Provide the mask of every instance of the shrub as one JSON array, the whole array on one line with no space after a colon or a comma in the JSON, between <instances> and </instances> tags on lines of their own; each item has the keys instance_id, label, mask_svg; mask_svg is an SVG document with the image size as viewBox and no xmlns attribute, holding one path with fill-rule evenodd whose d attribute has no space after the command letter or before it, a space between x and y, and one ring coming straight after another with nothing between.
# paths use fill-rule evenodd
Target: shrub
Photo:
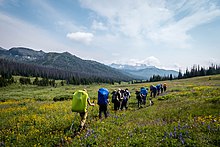
<instances>
[{"instance_id":1,"label":"shrub","mask_svg":"<svg viewBox=\"0 0 220 147\"><path fill-rule=\"evenodd\" d=\"M72 99L72 95L58 95L60 96L55 96L53 99L53 101L56 101L54 102L59 101L63 101Z\"/></svg>"}]
</instances>

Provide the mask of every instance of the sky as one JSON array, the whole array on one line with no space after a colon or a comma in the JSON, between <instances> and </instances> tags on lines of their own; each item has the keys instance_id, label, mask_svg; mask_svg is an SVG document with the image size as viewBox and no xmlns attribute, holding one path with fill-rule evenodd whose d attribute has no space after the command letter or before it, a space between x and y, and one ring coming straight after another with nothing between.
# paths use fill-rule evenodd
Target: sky
<instances>
[{"instance_id":1,"label":"sky","mask_svg":"<svg viewBox=\"0 0 220 147\"><path fill-rule=\"evenodd\" d=\"M150 66L154 66L165 69L184 70L198 64L201 66L206 67L212 64L220 64L220 0L123 0L29 0L0 0L0 47L7 49L14 47L27 47L38 51L42 50L45 52L68 52L83 59L94 60L107 65L113 63L135 65L145 64Z\"/></svg>"}]
</instances>

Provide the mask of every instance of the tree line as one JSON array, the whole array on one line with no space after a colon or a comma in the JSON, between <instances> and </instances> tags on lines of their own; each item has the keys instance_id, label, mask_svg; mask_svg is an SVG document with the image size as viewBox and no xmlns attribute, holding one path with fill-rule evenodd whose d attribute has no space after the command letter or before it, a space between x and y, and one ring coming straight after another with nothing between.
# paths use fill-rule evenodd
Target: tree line
<instances>
[{"instance_id":1,"label":"tree line","mask_svg":"<svg viewBox=\"0 0 220 147\"><path fill-rule=\"evenodd\" d=\"M14 82L11 78L13 74L13 76L34 77L38 77L43 78L43 79L39 81L34 85L38 85L45 86L50 84L44 84L46 83L50 83L46 81L50 81L48 79L60 80L64 80L68 84L81 85L79 84L86 85L93 83L106 83L113 84L114 82L118 82L121 80L118 78L113 78L109 75L103 75L81 72L80 73L80 69L78 72L68 71L66 70L43 66L32 64L23 63L5 59L0 59L0 75L1 73L0 79L0 83L1 83L0 87L6 86ZM22 84L29 84L29 81L26 79L21 79L18 81Z\"/></svg>"},{"instance_id":2,"label":"tree line","mask_svg":"<svg viewBox=\"0 0 220 147\"><path fill-rule=\"evenodd\" d=\"M106 77L98 75L89 74L87 73L73 72L55 68L42 66L31 64L16 62L9 60L0 58L0 87L4 87L16 82L13 77L14 76L24 76L19 79L20 84L31 84L41 86L51 86L56 87L55 79L56 80L62 80L60 85L64 85L64 83L68 84L79 85L88 85L94 83L104 83L113 84L116 82L120 84L122 80L116 79L114 79L107 76ZM169 80L189 78L199 76L204 76L209 75L220 74L220 66L212 64L212 65L207 68L202 67L198 65L195 65L190 69L187 68L185 72L183 74L180 69L177 77L175 77L171 74L166 76L154 75L148 80L130 81L131 84L135 83L152 82ZM29 77L36 77L32 83ZM42 78L41 79L40 81L38 77Z\"/></svg>"},{"instance_id":3,"label":"tree line","mask_svg":"<svg viewBox=\"0 0 220 147\"><path fill-rule=\"evenodd\" d=\"M211 75L220 74L220 67L219 65L215 65L214 64L210 65L207 69L203 67L200 67L200 65L195 65L190 69L187 68L185 72L183 74L180 69L179 72L178 77L175 78L179 79L190 78L192 77L203 76Z\"/></svg>"},{"instance_id":4,"label":"tree line","mask_svg":"<svg viewBox=\"0 0 220 147\"><path fill-rule=\"evenodd\" d=\"M183 74L181 70L179 70L178 76L174 76L171 74L166 76L154 75L148 80L142 80L136 81L132 81L132 84L137 83L142 83L153 82L169 80L182 79L195 77L200 76L206 76L211 75L220 74L220 67L219 65L215 65L213 64L208 67L209 68L202 67L199 65L194 65L192 68L188 69L188 67L184 73Z\"/></svg>"}]
</instances>

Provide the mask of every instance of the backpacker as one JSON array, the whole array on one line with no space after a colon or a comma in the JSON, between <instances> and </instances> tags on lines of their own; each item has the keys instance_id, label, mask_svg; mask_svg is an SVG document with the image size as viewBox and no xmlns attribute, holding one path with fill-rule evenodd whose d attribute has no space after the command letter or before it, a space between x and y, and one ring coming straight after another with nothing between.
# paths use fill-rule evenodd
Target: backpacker
<instances>
[{"instance_id":1,"label":"backpacker","mask_svg":"<svg viewBox=\"0 0 220 147\"><path fill-rule=\"evenodd\" d=\"M112 94L112 103L115 103L117 100L117 92L115 90Z\"/></svg>"},{"instance_id":2,"label":"backpacker","mask_svg":"<svg viewBox=\"0 0 220 147\"><path fill-rule=\"evenodd\" d=\"M140 93L145 96L147 95L147 91L146 88L142 87L141 86Z\"/></svg>"},{"instance_id":3,"label":"backpacker","mask_svg":"<svg viewBox=\"0 0 220 147\"><path fill-rule=\"evenodd\" d=\"M108 104L108 99L109 91L105 88L100 88L98 91L98 105L103 104Z\"/></svg>"},{"instance_id":4,"label":"backpacker","mask_svg":"<svg viewBox=\"0 0 220 147\"><path fill-rule=\"evenodd\" d=\"M72 102L72 112L81 112L79 113L83 112L86 112L87 108L87 103L88 95L85 91L79 90L75 92L74 91Z\"/></svg>"}]
</instances>

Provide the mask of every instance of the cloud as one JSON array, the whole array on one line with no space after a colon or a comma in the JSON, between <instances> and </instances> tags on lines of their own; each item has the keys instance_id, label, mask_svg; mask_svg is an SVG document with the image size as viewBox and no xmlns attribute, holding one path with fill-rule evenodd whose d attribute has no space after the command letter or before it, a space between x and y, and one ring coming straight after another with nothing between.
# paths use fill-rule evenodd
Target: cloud
<instances>
[{"instance_id":1,"label":"cloud","mask_svg":"<svg viewBox=\"0 0 220 147\"><path fill-rule=\"evenodd\" d=\"M97 30L107 30L107 27L105 26L104 25L102 22L97 22L95 19L92 24L92 29Z\"/></svg>"},{"instance_id":2,"label":"cloud","mask_svg":"<svg viewBox=\"0 0 220 147\"><path fill-rule=\"evenodd\" d=\"M149 56L151 57L148 57L144 59L137 59L135 58L127 60L127 59L123 61L122 60L118 60L114 61L114 63L118 63L131 65L136 66L143 64L147 65L148 66L153 66L160 67L161 65L161 63L159 59L153 56Z\"/></svg>"},{"instance_id":3,"label":"cloud","mask_svg":"<svg viewBox=\"0 0 220 147\"><path fill-rule=\"evenodd\" d=\"M92 33L80 32L76 32L74 33L69 33L67 34L67 38L68 38L75 41L80 42L87 44L89 44L93 39L94 35Z\"/></svg>"},{"instance_id":4,"label":"cloud","mask_svg":"<svg viewBox=\"0 0 220 147\"><path fill-rule=\"evenodd\" d=\"M157 66L161 65L161 64L158 58L154 57L155 56L151 56L149 57L145 58L147 59L142 60L142 64L143 63L147 65Z\"/></svg>"},{"instance_id":5,"label":"cloud","mask_svg":"<svg viewBox=\"0 0 220 147\"><path fill-rule=\"evenodd\" d=\"M139 0L135 1L131 0L104 1L94 0L80 0L82 6L89 9L93 11L97 14L97 17L104 18L110 26L109 30L116 34L120 33L129 37L134 38L141 38L144 40L150 40L156 43L161 43L166 44L174 48L178 47L181 48L185 48L189 47L189 40L191 40L190 31L194 28L200 25L207 23L220 16L220 10L216 1L212 0L208 1L206 0L184 1L180 1L172 2L174 1L157 0L153 1L149 0Z\"/></svg>"},{"instance_id":6,"label":"cloud","mask_svg":"<svg viewBox=\"0 0 220 147\"><path fill-rule=\"evenodd\" d=\"M210 58L206 60L206 64L209 66L209 65L214 64L220 65L220 60L215 58Z\"/></svg>"}]
</instances>

